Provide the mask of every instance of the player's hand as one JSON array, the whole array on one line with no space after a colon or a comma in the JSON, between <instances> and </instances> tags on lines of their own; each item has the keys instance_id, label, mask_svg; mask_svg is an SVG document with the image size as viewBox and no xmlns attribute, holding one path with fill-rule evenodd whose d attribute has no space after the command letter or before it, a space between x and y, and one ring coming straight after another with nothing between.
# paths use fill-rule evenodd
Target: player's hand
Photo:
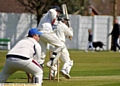
<instances>
[{"instance_id":1,"label":"player's hand","mask_svg":"<svg viewBox=\"0 0 120 86\"><path fill-rule=\"evenodd\" d=\"M40 65L43 69L44 65L44 64L40 64Z\"/></svg>"},{"instance_id":2,"label":"player's hand","mask_svg":"<svg viewBox=\"0 0 120 86\"><path fill-rule=\"evenodd\" d=\"M69 39L72 40L72 38L73 37L69 36Z\"/></svg>"},{"instance_id":3,"label":"player's hand","mask_svg":"<svg viewBox=\"0 0 120 86\"><path fill-rule=\"evenodd\" d=\"M59 15L57 18L58 21L61 21L62 19Z\"/></svg>"}]
</instances>

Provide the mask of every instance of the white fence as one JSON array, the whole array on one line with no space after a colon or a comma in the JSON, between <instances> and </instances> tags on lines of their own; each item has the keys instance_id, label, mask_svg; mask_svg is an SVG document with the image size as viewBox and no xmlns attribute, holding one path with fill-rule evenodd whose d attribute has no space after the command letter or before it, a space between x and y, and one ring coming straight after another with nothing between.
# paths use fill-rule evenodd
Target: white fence
<instances>
[{"instance_id":1,"label":"white fence","mask_svg":"<svg viewBox=\"0 0 120 86\"><path fill-rule=\"evenodd\" d=\"M11 46L12 48L15 44L17 42L21 39L27 35L27 32L30 27L34 27L35 26L36 28L36 23L35 16L30 14L22 14L8 13L0 13L0 38L10 38L11 40ZM0 50L1 48L4 49L6 48L0 46Z\"/></svg>"},{"instance_id":2,"label":"white fence","mask_svg":"<svg viewBox=\"0 0 120 86\"><path fill-rule=\"evenodd\" d=\"M86 16L74 15L70 15L71 23L72 26L74 30L74 37L72 41L73 42L67 41L67 47L77 49L86 49L88 38L88 29L92 29L93 31L93 41L101 41L107 46L103 46L105 47L103 48L107 50L110 49L111 43L111 37L108 38L107 36L109 32L110 33L112 29L112 21L113 21L111 16L88 16L90 17Z\"/></svg>"},{"instance_id":3,"label":"white fence","mask_svg":"<svg viewBox=\"0 0 120 86\"><path fill-rule=\"evenodd\" d=\"M93 40L96 41L102 41L106 46L103 48L107 50L110 49L111 43L111 37L109 37L108 39L107 34L111 32L112 28L112 23L113 19L112 16L87 16L73 15L69 15L72 28L73 28L74 34L73 40L71 42L68 38L66 42L68 49L77 49L82 50L86 49L88 37L88 30L90 27L93 31ZM17 42L21 39L27 35L27 33L28 29L32 27L36 27L36 20L35 15L29 14L24 14L26 13L21 14L11 13L0 13L0 38L10 38L11 40L11 47L13 47L16 43ZM118 17L119 22L120 21L120 17Z\"/></svg>"}]
</instances>

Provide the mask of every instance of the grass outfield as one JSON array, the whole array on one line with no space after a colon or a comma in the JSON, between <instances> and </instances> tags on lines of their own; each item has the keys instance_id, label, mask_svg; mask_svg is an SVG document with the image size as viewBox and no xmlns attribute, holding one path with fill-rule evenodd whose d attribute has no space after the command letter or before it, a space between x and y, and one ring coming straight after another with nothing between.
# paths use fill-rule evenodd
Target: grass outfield
<instances>
[{"instance_id":1,"label":"grass outfield","mask_svg":"<svg viewBox=\"0 0 120 86\"><path fill-rule=\"evenodd\" d=\"M54 81L49 81L48 79L48 75L49 69L48 69L45 64L44 71L44 82L43 86L120 86L120 53L118 52L105 51L103 52L87 52L87 53L83 51L74 51L70 50L71 59L75 60L74 61L74 65L70 73L71 77L71 79L66 79L62 76L60 74L60 82ZM8 78L7 83L27 83L27 77L25 73L21 71L19 71L17 72ZM5 61L5 54L8 52L6 51L0 51L0 71L1 71ZM61 69L63 63L61 61L60 66ZM48 53L47 56L46 61L48 61Z\"/></svg>"}]
</instances>

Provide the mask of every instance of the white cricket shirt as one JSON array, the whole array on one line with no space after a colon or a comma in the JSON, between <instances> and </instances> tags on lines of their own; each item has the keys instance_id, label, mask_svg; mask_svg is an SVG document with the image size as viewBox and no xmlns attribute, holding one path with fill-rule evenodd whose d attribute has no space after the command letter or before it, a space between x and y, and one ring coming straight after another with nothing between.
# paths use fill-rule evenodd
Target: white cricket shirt
<instances>
[{"instance_id":1,"label":"white cricket shirt","mask_svg":"<svg viewBox=\"0 0 120 86\"><path fill-rule=\"evenodd\" d=\"M38 62L39 63L40 62L41 52L41 47L39 43L34 39L30 37L26 37L28 38L25 38L18 42L8 53L9 56L9 54L23 56L28 58L32 58L37 57L35 58Z\"/></svg>"},{"instance_id":2,"label":"white cricket shirt","mask_svg":"<svg viewBox=\"0 0 120 86\"><path fill-rule=\"evenodd\" d=\"M71 27L70 28L65 24L63 22L59 21L58 26L57 24L56 34L61 41L64 42L65 42L65 40L66 36L70 36L73 37L73 31Z\"/></svg>"}]
</instances>

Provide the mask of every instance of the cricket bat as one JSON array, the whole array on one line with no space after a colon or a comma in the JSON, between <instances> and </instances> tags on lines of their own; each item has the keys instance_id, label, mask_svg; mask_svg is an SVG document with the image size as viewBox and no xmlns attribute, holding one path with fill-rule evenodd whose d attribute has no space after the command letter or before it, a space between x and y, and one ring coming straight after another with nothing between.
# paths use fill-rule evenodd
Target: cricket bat
<instances>
[{"instance_id":1,"label":"cricket bat","mask_svg":"<svg viewBox=\"0 0 120 86\"><path fill-rule=\"evenodd\" d=\"M67 8L66 4L62 4L62 9L63 13L68 20L69 18ZM67 22L68 27L72 26L70 25L70 21ZM72 38L73 37L69 36L69 39L72 40Z\"/></svg>"}]
</instances>

